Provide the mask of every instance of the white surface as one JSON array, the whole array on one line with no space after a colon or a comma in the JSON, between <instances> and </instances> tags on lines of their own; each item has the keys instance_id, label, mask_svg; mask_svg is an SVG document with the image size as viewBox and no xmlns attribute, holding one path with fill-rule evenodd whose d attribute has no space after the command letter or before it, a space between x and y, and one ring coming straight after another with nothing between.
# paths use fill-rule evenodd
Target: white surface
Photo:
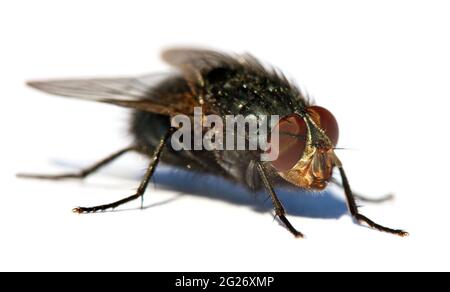
<instances>
[{"instance_id":1,"label":"white surface","mask_svg":"<svg viewBox=\"0 0 450 292\"><path fill-rule=\"evenodd\" d=\"M225 1L77 1L5 1L0 4L0 86L2 98L0 125L3 134L0 164L2 188L0 195L0 270L176 270L180 271L361 270L449 270L448 210L450 205L447 182L449 138L447 133L450 65L449 3L445 1L274 1ZM305 87L318 103L330 109L339 120L341 132L340 146L357 149L339 152L354 189L375 196L391 191L397 193L397 200L390 204L363 207L363 213L384 224L409 230L411 237L404 239L354 225L346 214L337 220L316 219L305 216L289 216L291 222L308 236L307 240L296 240L273 220L270 213L258 213L246 205L150 187L145 200L146 205L168 202L143 211L137 210L81 216L70 213L71 207L108 202L131 194L146 163L141 157L131 155L84 182L50 182L17 180L13 175L19 171L57 172L68 169L50 161L56 160L83 166L127 144L126 124L127 112L113 107L52 97L27 89L22 82L28 79L57 77L121 75L160 71L168 69L158 58L159 49L174 44L193 44L240 52L247 51L279 67ZM288 199L293 211L302 215L299 196ZM120 209L139 207L138 201ZM330 207L324 214L334 213Z\"/></svg>"}]
</instances>

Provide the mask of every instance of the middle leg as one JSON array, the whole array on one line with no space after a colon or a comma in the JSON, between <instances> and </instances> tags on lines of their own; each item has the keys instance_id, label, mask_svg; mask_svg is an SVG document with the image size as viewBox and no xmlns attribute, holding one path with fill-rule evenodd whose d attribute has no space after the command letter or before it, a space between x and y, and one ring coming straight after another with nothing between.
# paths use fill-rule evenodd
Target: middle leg
<instances>
[{"instance_id":1,"label":"middle leg","mask_svg":"<svg viewBox=\"0 0 450 292\"><path fill-rule=\"evenodd\" d=\"M171 136L175 129L176 128L170 128L167 132L161 139L159 144L154 153L150 163L144 176L135 194L118 201L108 204L91 207L78 207L73 209L73 212L78 213L88 213L107 210L108 209L113 209L119 206L139 198L143 196L148 185L160 160L163 150L168 140Z\"/></svg>"},{"instance_id":2,"label":"middle leg","mask_svg":"<svg viewBox=\"0 0 450 292\"><path fill-rule=\"evenodd\" d=\"M383 203L385 202L394 200L394 195L390 193L385 195L381 197L376 198L372 198L366 197L366 196L359 193L353 192L353 197L358 200L363 202L372 203ZM345 188L343 184L339 181L333 178L332 181L332 182L338 186L343 189Z\"/></svg>"}]
</instances>

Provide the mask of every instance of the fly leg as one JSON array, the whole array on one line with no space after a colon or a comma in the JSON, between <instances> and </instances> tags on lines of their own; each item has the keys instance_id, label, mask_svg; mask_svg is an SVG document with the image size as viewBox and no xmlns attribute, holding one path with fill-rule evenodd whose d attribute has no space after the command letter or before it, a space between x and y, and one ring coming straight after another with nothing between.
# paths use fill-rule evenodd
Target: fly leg
<instances>
[{"instance_id":1,"label":"fly leg","mask_svg":"<svg viewBox=\"0 0 450 292\"><path fill-rule=\"evenodd\" d=\"M282 204L275 192L265 172L263 167L260 162L256 162L257 168L261 178L264 186L270 197L272 201L274 209L276 215L280 220L292 234L296 237L303 238L303 234L295 229L286 217L286 213Z\"/></svg>"},{"instance_id":2,"label":"fly leg","mask_svg":"<svg viewBox=\"0 0 450 292\"><path fill-rule=\"evenodd\" d=\"M92 165L77 172L54 175L34 174L20 173L16 177L23 178L54 180L71 179L71 178L76 179L81 179L85 178L91 174L92 174L101 168L129 151L134 151L138 148L134 146L130 146L114 153Z\"/></svg>"},{"instance_id":3,"label":"fly leg","mask_svg":"<svg viewBox=\"0 0 450 292\"><path fill-rule=\"evenodd\" d=\"M107 210L108 209L113 209L119 206L139 198L143 196L148 185L160 160L163 150L168 140L171 136L175 130L175 128L170 128L167 132L161 139L159 144L153 154L151 161L141 182L135 194L118 201L108 204L91 207L78 207L73 209L73 212L78 213L88 213Z\"/></svg>"},{"instance_id":4,"label":"fly leg","mask_svg":"<svg viewBox=\"0 0 450 292\"><path fill-rule=\"evenodd\" d=\"M356 203L354 195L353 195L347 178L343 168L340 164L338 167L342 180L343 187L345 192L348 207L351 214L357 221L361 223L365 223L372 228L376 229L380 231L389 233L397 235L404 237L409 235L408 233L402 230L388 228L378 224L373 221L365 216L359 213Z\"/></svg>"},{"instance_id":5,"label":"fly leg","mask_svg":"<svg viewBox=\"0 0 450 292\"><path fill-rule=\"evenodd\" d=\"M354 193L354 198L362 202L372 203L376 204L391 201L394 199L394 195L392 194L387 194L381 197L377 198L369 198L358 193Z\"/></svg>"},{"instance_id":6,"label":"fly leg","mask_svg":"<svg viewBox=\"0 0 450 292\"><path fill-rule=\"evenodd\" d=\"M387 194L381 197L377 198L370 198L355 192L353 192L353 197L357 200L364 202L371 203L382 203L393 200L394 199L394 195L392 194ZM335 179L332 179L332 182L344 189L344 188L343 184Z\"/></svg>"}]
</instances>

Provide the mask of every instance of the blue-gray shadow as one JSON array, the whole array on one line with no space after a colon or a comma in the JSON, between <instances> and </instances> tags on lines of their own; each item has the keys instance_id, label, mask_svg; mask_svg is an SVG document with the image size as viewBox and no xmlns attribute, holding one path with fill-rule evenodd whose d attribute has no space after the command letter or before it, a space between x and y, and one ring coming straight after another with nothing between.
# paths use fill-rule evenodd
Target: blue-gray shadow
<instances>
[{"instance_id":1,"label":"blue-gray shadow","mask_svg":"<svg viewBox=\"0 0 450 292\"><path fill-rule=\"evenodd\" d=\"M270 199L264 191L253 193L242 186L217 176L188 172L183 170L166 168L161 168L155 174L153 180L158 187L168 189L185 194L206 197L215 200L225 201L232 204L248 206L257 212L270 212L272 209L272 204ZM347 213L347 207L345 202L337 197L330 189L319 193L308 192L298 189L287 189L277 188L276 191L286 210L290 216L297 216L314 218L333 219L337 219Z\"/></svg>"},{"instance_id":2,"label":"blue-gray shadow","mask_svg":"<svg viewBox=\"0 0 450 292\"><path fill-rule=\"evenodd\" d=\"M266 192L262 191L255 194L250 191L243 186L217 176L206 174L192 172L170 167L164 165L160 165L155 172L152 180L156 187L174 191L186 195L191 195L205 197L210 199L223 201L231 204L247 206L257 212L270 212L272 209L272 203ZM338 198L332 190L327 190L320 192L309 192L299 189L294 188L290 189L277 188L276 191L279 198L282 202L287 212L291 216L296 216L327 219L337 219L348 213L346 204L342 199ZM138 181L141 177L134 171L127 171L113 167L114 171L108 171L101 170L100 173L92 175L106 175L111 177L130 178ZM80 169L80 164L57 160L53 160L52 163L65 168Z\"/></svg>"}]
</instances>

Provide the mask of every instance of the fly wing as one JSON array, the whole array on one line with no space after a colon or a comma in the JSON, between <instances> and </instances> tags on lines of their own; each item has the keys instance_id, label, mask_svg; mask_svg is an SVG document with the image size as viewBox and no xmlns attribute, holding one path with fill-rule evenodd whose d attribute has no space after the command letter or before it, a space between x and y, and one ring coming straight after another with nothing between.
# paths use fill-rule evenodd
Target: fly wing
<instances>
[{"instance_id":1,"label":"fly wing","mask_svg":"<svg viewBox=\"0 0 450 292\"><path fill-rule=\"evenodd\" d=\"M163 51L161 57L167 63L180 69L189 83L191 88L198 86L202 87L204 82L203 81L202 76L212 69L219 68L224 68L238 70L245 70L253 73L267 75L267 70L256 58L249 54L244 54L240 55L234 54L228 54L221 52L211 50L191 48L172 48Z\"/></svg>"},{"instance_id":2,"label":"fly wing","mask_svg":"<svg viewBox=\"0 0 450 292\"><path fill-rule=\"evenodd\" d=\"M36 81L26 82L29 86L50 94L117 105L124 107L158 114L171 115L182 114L191 115L193 112L193 107L198 106L195 99L191 96L190 92L169 90L165 91L161 90L159 85L165 82L183 82L182 78L169 74L154 74L131 78L105 78L83 79L75 79Z\"/></svg>"},{"instance_id":3,"label":"fly wing","mask_svg":"<svg viewBox=\"0 0 450 292\"><path fill-rule=\"evenodd\" d=\"M169 64L176 67L183 69L187 69L199 71L203 71L208 70L212 68L219 67L235 67L239 66L239 62L237 56L234 56L220 52L216 51L202 49L188 48L172 48L166 50L162 52L162 59Z\"/></svg>"},{"instance_id":4,"label":"fly wing","mask_svg":"<svg viewBox=\"0 0 450 292\"><path fill-rule=\"evenodd\" d=\"M188 48L171 48L163 51L161 55L162 59L167 63L183 70L187 70L196 71L202 73L211 69L219 67L223 67L233 69L242 69L242 68L263 73L267 73L267 68L252 55L247 53L241 55L235 54L229 54L217 51L204 49Z\"/></svg>"}]
</instances>

